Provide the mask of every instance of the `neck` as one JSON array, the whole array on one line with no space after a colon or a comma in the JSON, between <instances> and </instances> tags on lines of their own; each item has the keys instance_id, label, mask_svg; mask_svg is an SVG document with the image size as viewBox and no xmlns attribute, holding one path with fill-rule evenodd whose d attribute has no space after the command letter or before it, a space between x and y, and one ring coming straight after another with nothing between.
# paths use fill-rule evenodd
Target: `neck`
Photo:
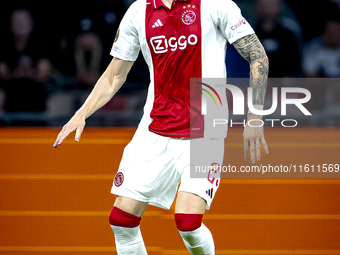
<instances>
[{"instance_id":1,"label":"neck","mask_svg":"<svg viewBox=\"0 0 340 255\"><path fill-rule=\"evenodd\" d=\"M166 7L168 7L170 10L173 2L173 1L174 0L162 0L162 1Z\"/></svg>"}]
</instances>

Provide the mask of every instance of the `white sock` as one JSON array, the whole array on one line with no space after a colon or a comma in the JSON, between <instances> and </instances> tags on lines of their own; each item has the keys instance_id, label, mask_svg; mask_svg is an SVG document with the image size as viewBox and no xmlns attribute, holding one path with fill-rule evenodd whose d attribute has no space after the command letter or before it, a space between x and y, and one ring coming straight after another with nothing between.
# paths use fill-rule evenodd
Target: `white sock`
<instances>
[{"instance_id":1,"label":"white sock","mask_svg":"<svg viewBox=\"0 0 340 255\"><path fill-rule=\"evenodd\" d=\"M116 248L118 255L147 255L147 253L141 233L140 228L139 226L133 228L129 228L116 226L111 225L112 230L114 231L116 246Z\"/></svg>"},{"instance_id":2,"label":"white sock","mask_svg":"<svg viewBox=\"0 0 340 255\"><path fill-rule=\"evenodd\" d=\"M215 255L215 248L213 238L211 233L209 229L202 223L201 227L193 231L184 231L186 232L179 231L188 250L192 255Z\"/></svg>"}]
</instances>

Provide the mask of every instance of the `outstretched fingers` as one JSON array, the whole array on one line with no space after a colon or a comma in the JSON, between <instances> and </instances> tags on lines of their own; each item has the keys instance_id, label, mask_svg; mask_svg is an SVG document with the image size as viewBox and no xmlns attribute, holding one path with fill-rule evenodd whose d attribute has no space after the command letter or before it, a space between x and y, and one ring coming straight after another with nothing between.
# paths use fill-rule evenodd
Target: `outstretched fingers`
<instances>
[{"instance_id":1,"label":"outstretched fingers","mask_svg":"<svg viewBox=\"0 0 340 255\"><path fill-rule=\"evenodd\" d=\"M245 161L249 162L248 161L249 159L249 140L245 138L244 139L244 155Z\"/></svg>"},{"instance_id":2,"label":"outstretched fingers","mask_svg":"<svg viewBox=\"0 0 340 255\"><path fill-rule=\"evenodd\" d=\"M263 135L260 137L261 141L261 142L263 146L266 153L268 154L269 152L268 146Z\"/></svg>"},{"instance_id":3,"label":"outstretched fingers","mask_svg":"<svg viewBox=\"0 0 340 255\"><path fill-rule=\"evenodd\" d=\"M55 148L56 148L61 145L66 138L70 133L76 132L75 141L78 142L79 142L81 135L83 131L84 127L80 126L78 127L74 127L76 126L71 127L67 125L65 125L58 135L56 140L53 146Z\"/></svg>"},{"instance_id":4,"label":"outstretched fingers","mask_svg":"<svg viewBox=\"0 0 340 255\"><path fill-rule=\"evenodd\" d=\"M260 138L256 138L256 152L257 160L260 161L261 157L261 149L260 142ZM255 162L256 161L252 162L255 163Z\"/></svg>"},{"instance_id":5,"label":"outstretched fingers","mask_svg":"<svg viewBox=\"0 0 340 255\"><path fill-rule=\"evenodd\" d=\"M68 130L70 129L66 126L64 126L58 135L56 140L53 146L55 148L56 148L60 145L62 144L65 139L72 131L73 130Z\"/></svg>"},{"instance_id":6,"label":"outstretched fingers","mask_svg":"<svg viewBox=\"0 0 340 255\"><path fill-rule=\"evenodd\" d=\"M81 135L83 131L84 127L79 127L74 131L76 131L75 140L76 142L80 142L79 141L81 137Z\"/></svg>"},{"instance_id":7,"label":"outstretched fingers","mask_svg":"<svg viewBox=\"0 0 340 255\"><path fill-rule=\"evenodd\" d=\"M249 147L250 149L250 154L251 162L254 163L256 162L255 158L256 158L258 162L261 158L261 142L263 146L265 151L267 154L269 153L268 146L265 140L263 135L261 136L253 139L251 138L244 138L244 155L245 161L247 161L248 163L249 157Z\"/></svg>"},{"instance_id":8,"label":"outstretched fingers","mask_svg":"<svg viewBox=\"0 0 340 255\"><path fill-rule=\"evenodd\" d=\"M251 162L254 163L255 163L255 143L254 139L246 138L244 140L244 155L245 161L247 161L248 163L249 157L249 146L250 148L250 154ZM256 147L257 149L257 146Z\"/></svg>"},{"instance_id":9,"label":"outstretched fingers","mask_svg":"<svg viewBox=\"0 0 340 255\"><path fill-rule=\"evenodd\" d=\"M251 161L253 163L255 163L255 143L253 139L251 139L250 142L250 147Z\"/></svg>"}]
</instances>

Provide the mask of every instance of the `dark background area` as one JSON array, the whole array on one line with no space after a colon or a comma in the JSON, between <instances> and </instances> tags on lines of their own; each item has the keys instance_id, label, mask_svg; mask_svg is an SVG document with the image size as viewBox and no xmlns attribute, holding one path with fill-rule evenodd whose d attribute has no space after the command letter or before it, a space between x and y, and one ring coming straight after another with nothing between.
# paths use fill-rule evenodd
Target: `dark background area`
<instances>
[{"instance_id":1,"label":"dark background area","mask_svg":"<svg viewBox=\"0 0 340 255\"><path fill-rule=\"evenodd\" d=\"M82 104L92 89L94 84L111 60L110 51L119 23L131 2L118 0L47 1L33 0L29 1L12 1L5 4L0 10L0 126L59 126L64 124ZM339 12L340 2L336 0L297 1L289 0L236 0L244 16L253 27L266 50L270 61L270 78L284 78L288 77L301 78L307 77L330 78L340 78L340 16ZM142 110L149 81L149 72L141 55L134 65L125 84L114 99L88 119L88 125L99 126L136 126L142 114ZM313 95L317 95L314 102L322 102L311 106L311 110L334 112L335 119L340 116L339 100L332 99L332 106L324 104L331 93L337 99L338 91L337 86L333 86L330 92L325 86L315 86L310 88ZM241 78L249 76L249 67L247 62L240 57L233 47L228 45L226 61L229 78ZM25 44L18 50L18 38L13 31L13 23L21 17L26 23L30 18L33 22ZM14 19L14 13L18 14ZM338 123L333 121L331 125Z\"/></svg>"}]
</instances>

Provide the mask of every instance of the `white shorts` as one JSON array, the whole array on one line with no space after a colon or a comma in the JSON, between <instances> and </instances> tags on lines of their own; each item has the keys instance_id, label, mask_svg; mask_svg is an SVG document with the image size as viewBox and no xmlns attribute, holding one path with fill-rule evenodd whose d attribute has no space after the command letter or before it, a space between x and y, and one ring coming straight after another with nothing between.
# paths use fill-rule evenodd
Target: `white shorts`
<instances>
[{"instance_id":1,"label":"white shorts","mask_svg":"<svg viewBox=\"0 0 340 255\"><path fill-rule=\"evenodd\" d=\"M218 164L222 166L224 151L224 138L218 139L199 138L189 139L181 139L165 137L156 134L149 131L146 127L141 125L138 128L132 140L125 148L120 165L112 186L111 193L151 204L161 208L170 209L175 197L179 183L181 182L178 192L187 192L195 194L203 198L207 203L206 209L209 209L220 183L220 175L218 174L213 177L210 172L206 172L199 178L192 178L192 172L196 166L210 166ZM193 151L199 151L201 155L196 156L192 155Z\"/></svg>"}]
</instances>

